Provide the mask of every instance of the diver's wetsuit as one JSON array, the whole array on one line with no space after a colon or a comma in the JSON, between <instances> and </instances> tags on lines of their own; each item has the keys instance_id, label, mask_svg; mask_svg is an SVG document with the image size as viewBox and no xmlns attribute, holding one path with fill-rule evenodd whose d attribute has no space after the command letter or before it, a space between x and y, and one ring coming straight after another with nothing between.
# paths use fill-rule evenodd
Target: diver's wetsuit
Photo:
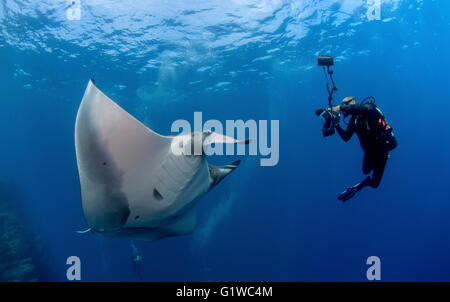
<instances>
[{"instance_id":1,"label":"diver's wetsuit","mask_svg":"<svg viewBox=\"0 0 450 302\"><path fill-rule=\"evenodd\" d=\"M360 145L364 151L363 170L363 174L368 174L373 171L372 177L368 176L360 183L353 187L356 192L361 190L364 186L370 186L374 188L378 187L381 181L388 158L388 153L378 142L376 138L378 129L377 121L379 116L375 105L368 103L363 105L353 104L355 105L341 105L339 110L343 113L352 115L349 122L346 130L342 129L339 124L336 128L341 138L346 142L356 133L360 141Z\"/></svg>"}]
</instances>

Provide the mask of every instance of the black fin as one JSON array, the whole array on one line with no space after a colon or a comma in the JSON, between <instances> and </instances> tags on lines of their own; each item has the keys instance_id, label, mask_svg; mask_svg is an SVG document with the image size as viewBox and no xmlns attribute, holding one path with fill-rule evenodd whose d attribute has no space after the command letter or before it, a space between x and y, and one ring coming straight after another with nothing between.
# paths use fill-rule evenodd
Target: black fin
<instances>
[{"instance_id":1,"label":"black fin","mask_svg":"<svg viewBox=\"0 0 450 302\"><path fill-rule=\"evenodd\" d=\"M338 196L338 200L342 200L340 201L345 202L347 201L353 197L354 197L357 191L355 187L352 187L347 189Z\"/></svg>"},{"instance_id":2,"label":"black fin","mask_svg":"<svg viewBox=\"0 0 450 302\"><path fill-rule=\"evenodd\" d=\"M210 174L212 182L211 185L210 189L216 185L229 174L236 168L237 168L240 163L240 160L238 160L226 166L215 166L208 164Z\"/></svg>"}]
</instances>

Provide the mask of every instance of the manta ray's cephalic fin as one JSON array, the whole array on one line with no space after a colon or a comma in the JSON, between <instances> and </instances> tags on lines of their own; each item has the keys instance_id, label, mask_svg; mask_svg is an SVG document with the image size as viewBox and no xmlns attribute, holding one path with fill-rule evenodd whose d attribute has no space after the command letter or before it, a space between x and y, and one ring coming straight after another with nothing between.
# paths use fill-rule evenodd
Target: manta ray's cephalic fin
<instances>
[{"instance_id":1,"label":"manta ray's cephalic fin","mask_svg":"<svg viewBox=\"0 0 450 302\"><path fill-rule=\"evenodd\" d=\"M83 231L75 231L79 234L84 234L89 232L92 231L91 228L89 228Z\"/></svg>"},{"instance_id":2,"label":"manta ray's cephalic fin","mask_svg":"<svg viewBox=\"0 0 450 302\"><path fill-rule=\"evenodd\" d=\"M210 189L214 187L216 185L236 168L237 168L240 163L240 159L228 165L222 166L216 166L209 164L208 165L208 166L212 181Z\"/></svg>"}]
</instances>

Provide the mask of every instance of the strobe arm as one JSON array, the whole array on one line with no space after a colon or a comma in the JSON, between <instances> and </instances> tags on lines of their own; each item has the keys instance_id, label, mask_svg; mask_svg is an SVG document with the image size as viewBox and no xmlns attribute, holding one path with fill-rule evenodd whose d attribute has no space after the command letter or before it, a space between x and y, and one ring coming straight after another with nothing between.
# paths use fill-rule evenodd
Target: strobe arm
<instances>
[{"instance_id":1,"label":"strobe arm","mask_svg":"<svg viewBox=\"0 0 450 302\"><path fill-rule=\"evenodd\" d=\"M323 68L327 81L326 85L329 96L328 99L328 104L331 109L332 107L333 95L338 89L335 84L333 77L333 72L330 68L330 65L326 65L327 67L327 73L325 73L325 66L323 66ZM332 85L332 87L330 90L330 82L329 80L330 78ZM328 77L327 75L328 72ZM329 79L327 78L329 77Z\"/></svg>"}]
</instances>

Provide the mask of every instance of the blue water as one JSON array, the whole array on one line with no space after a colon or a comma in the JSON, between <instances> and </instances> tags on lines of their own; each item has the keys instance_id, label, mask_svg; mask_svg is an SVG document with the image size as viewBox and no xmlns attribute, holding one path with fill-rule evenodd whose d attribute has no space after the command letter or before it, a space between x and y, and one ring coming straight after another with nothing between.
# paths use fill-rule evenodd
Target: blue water
<instances>
[{"instance_id":1,"label":"blue water","mask_svg":"<svg viewBox=\"0 0 450 302\"><path fill-rule=\"evenodd\" d=\"M448 76L449 69L450 3L443 1L381 0L381 20L368 20L366 13L372 0L299 1L238 0L228 1L123 1L81 0L81 20L67 20L66 12L72 5L65 1L43 0L1 0L0 7L0 87L2 109L0 113L1 160L0 177L16 182L25 210L22 223L39 234L49 254L45 267L40 267L41 280L66 281L66 258L75 254L82 260L82 281L366 281L366 257L377 256L381 259L382 281L450 281L450 191L449 187L450 155ZM194 111L202 111L204 119L280 120L280 161L275 167L260 167L258 156L243 156L240 167L201 200L197 207L197 228L192 234L153 242L135 241L136 246L143 258L140 277L133 271L131 241L75 232L86 228L82 207L74 144L74 128L76 113L89 78L94 78L98 87L134 116L159 133L169 135L172 121L180 118L192 120ZM336 199L337 194L362 179L362 151L356 138L345 144L337 135L323 139L314 109L326 106L325 77L314 59L319 53L336 57L335 80L339 88L337 99L353 94L358 100L373 94L394 130L400 145L392 153L379 189L366 188L344 205Z\"/></svg>"}]
</instances>

